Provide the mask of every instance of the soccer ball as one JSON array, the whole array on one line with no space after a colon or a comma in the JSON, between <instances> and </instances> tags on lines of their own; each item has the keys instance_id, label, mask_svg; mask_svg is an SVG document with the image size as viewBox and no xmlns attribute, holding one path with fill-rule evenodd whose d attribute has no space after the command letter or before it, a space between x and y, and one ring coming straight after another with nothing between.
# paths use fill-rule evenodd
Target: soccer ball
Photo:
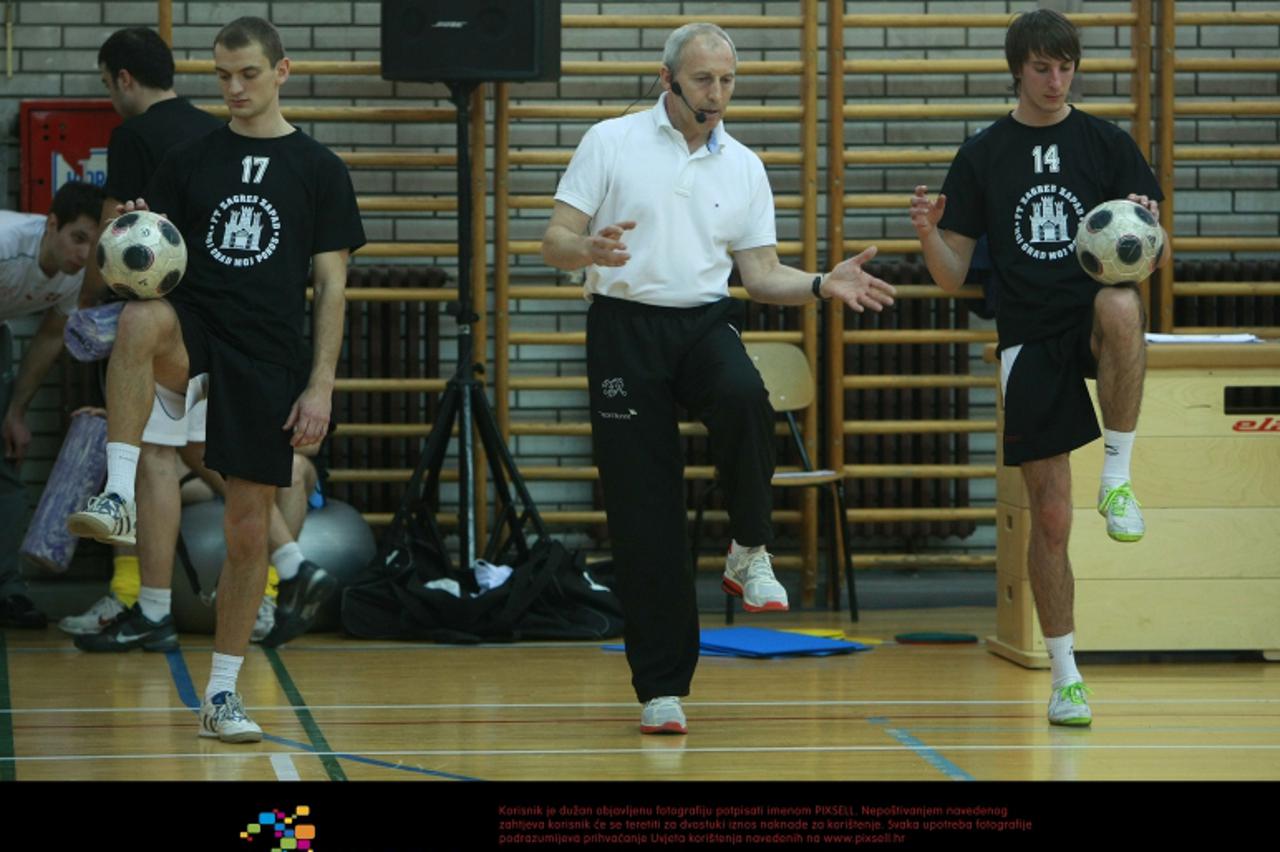
<instances>
[{"instance_id":1,"label":"soccer ball","mask_svg":"<svg viewBox=\"0 0 1280 852\"><path fill-rule=\"evenodd\" d=\"M1076 238L1076 254L1081 267L1096 281L1109 285L1140 282L1148 277L1163 253L1166 235L1156 218L1143 206L1131 201L1119 199L1102 203L1088 212L1082 220Z\"/></svg>"},{"instance_id":2,"label":"soccer ball","mask_svg":"<svg viewBox=\"0 0 1280 852\"><path fill-rule=\"evenodd\" d=\"M150 299L162 297L176 287L185 272L187 260L187 250L180 232L170 221L151 211L134 211L125 213L110 222L100 237L97 250L97 265L107 285L118 294L129 298Z\"/></svg>"}]
</instances>

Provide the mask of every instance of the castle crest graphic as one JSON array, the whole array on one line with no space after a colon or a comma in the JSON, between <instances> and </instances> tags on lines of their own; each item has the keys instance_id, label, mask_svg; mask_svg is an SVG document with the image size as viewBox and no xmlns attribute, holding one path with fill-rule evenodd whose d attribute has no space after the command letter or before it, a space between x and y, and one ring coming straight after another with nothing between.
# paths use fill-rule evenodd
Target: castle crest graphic
<instances>
[{"instance_id":1,"label":"castle crest graphic","mask_svg":"<svg viewBox=\"0 0 1280 852\"><path fill-rule=\"evenodd\" d=\"M233 211L226 222L220 249L257 252L261 246L262 223L262 211L246 206Z\"/></svg>"},{"instance_id":2,"label":"castle crest graphic","mask_svg":"<svg viewBox=\"0 0 1280 852\"><path fill-rule=\"evenodd\" d=\"M279 246L281 237L281 221L278 211L266 198L252 194L238 194L222 200L211 217L204 244L211 257L221 264L234 267L249 267L263 262L273 255Z\"/></svg>"},{"instance_id":3,"label":"castle crest graphic","mask_svg":"<svg viewBox=\"0 0 1280 852\"><path fill-rule=\"evenodd\" d=\"M1069 189L1052 184L1040 184L1029 189L1022 195L1015 209L1013 220L1016 244L1024 253L1037 260L1056 261L1068 256L1074 251L1074 233L1085 213L1084 205Z\"/></svg>"}]
</instances>

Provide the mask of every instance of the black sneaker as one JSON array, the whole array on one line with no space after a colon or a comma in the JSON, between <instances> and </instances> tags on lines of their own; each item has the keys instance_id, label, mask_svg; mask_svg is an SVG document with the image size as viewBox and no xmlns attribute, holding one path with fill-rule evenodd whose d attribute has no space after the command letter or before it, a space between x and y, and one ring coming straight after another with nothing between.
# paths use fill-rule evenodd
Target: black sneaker
<instances>
[{"instance_id":1,"label":"black sneaker","mask_svg":"<svg viewBox=\"0 0 1280 852\"><path fill-rule=\"evenodd\" d=\"M34 603L23 594L16 593L0 600L0 627L7 628L42 629L47 625L47 618L43 613L36 609Z\"/></svg>"},{"instance_id":2,"label":"black sneaker","mask_svg":"<svg viewBox=\"0 0 1280 852\"><path fill-rule=\"evenodd\" d=\"M320 607L336 589L337 580L311 561L303 560L295 577L290 580L281 580L279 584L274 628L260 643L267 647L276 647L306 632L314 620Z\"/></svg>"},{"instance_id":3,"label":"black sneaker","mask_svg":"<svg viewBox=\"0 0 1280 852\"><path fill-rule=\"evenodd\" d=\"M118 616L99 633L76 636L74 640L75 647L88 652L122 652L140 647L144 650L164 652L177 649L179 645L172 615L167 615L158 622L151 621L143 613L137 603Z\"/></svg>"}]
</instances>

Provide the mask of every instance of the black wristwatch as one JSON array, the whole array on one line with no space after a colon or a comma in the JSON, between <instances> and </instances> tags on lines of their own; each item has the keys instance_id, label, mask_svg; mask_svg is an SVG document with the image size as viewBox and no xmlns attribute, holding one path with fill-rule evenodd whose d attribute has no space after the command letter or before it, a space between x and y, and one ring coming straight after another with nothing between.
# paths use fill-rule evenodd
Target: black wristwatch
<instances>
[{"instance_id":1,"label":"black wristwatch","mask_svg":"<svg viewBox=\"0 0 1280 852\"><path fill-rule=\"evenodd\" d=\"M814 276L811 289L815 298L819 300L827 300L830 298L822 296L820 289L823 277L824 276L820 274Z\"/></svg>"}]
</instances>

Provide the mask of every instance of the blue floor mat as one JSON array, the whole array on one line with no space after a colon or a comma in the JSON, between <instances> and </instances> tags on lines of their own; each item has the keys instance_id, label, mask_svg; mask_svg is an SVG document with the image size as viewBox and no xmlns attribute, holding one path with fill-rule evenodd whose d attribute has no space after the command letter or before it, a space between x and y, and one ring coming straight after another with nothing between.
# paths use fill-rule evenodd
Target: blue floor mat
<instances>
[{"instance_id":1,"label":"blue floor mat","mask_svg":"<svg viewBox=\"0 0 1280 852\"><path fill-rule=\"evenodd\" d=\"M869 650L872 646L852 641L831 639L771 629L748 627L717 628L701 630L700 656L731 656L761 659L779 657L806 656L827 656ZM603 649L609 651L624 651L624 645L604 645Z\"/></svg>"}]
</instances>

